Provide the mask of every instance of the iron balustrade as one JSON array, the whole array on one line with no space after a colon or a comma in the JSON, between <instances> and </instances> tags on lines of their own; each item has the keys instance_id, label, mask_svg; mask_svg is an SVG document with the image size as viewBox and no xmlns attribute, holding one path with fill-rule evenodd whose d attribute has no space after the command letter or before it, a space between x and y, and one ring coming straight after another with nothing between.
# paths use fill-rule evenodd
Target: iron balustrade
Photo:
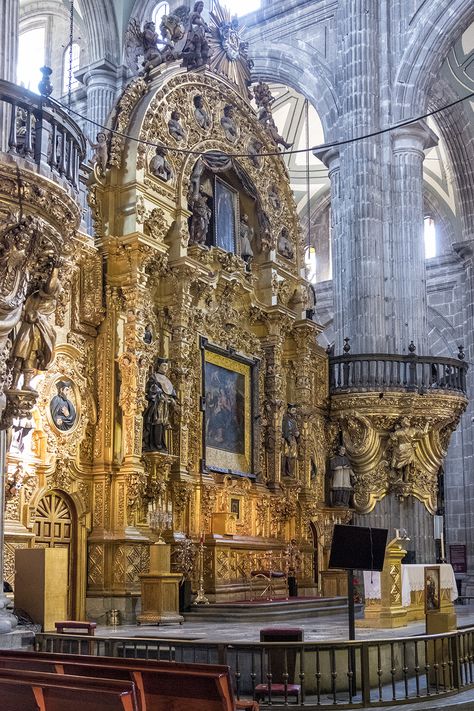
<instances>
[{"instance_id":1,"label":"iron balustrade","mask_svg":"<svg viewBox=\"0 0 474 711\"><path fill-rule=\"evenodd\" d=\"M40 173L48 177L60 176L74 191L79 192L79 167L86 154L85 139L79 126L70 118L68 114L47 97L41 96L5 80L0 80L0 110L6 126L6 143L3 147L11 156L23 158L35 164Z\"/></svg>"},{"instance_id":2,"label":"iron balustrade","mask_svg":"<svg viewBox=\"0 0 474 711\"><path fill-rule=\"evenodd\" d=\"M412 355L370 354L346 354L329 358L330 388L331 395L341 392L374 391L404 391L433 392L440 390L466 394L466 375L468 364L459 359Z\"/></svg>"},{"instance_id":3,"label":"iron balustrade","mask_svg":"<svg viewBox=\"0 0 474 711\"><path fill-rule=\"evenodd\" d=\"M230 668L237 698L255 697L257 685L266 685L266 698L261 702L262 708L269 704L275 709L288 708L313 710L323 707L329 709L339 707L356 708L421 701L458 693L474 687L474 626L446 634L360 641L269 643L228 643L191 641L177 638L114 638L42 633L36 635L37 651L163 660L194 663L227 664ZM298 702L290 692L295 683L301 687ZM279 662L279 675L272 673L272 661L277 658ZM274 695L273 683L281 684L281 693Z\"/></svg>"}]
</instances>

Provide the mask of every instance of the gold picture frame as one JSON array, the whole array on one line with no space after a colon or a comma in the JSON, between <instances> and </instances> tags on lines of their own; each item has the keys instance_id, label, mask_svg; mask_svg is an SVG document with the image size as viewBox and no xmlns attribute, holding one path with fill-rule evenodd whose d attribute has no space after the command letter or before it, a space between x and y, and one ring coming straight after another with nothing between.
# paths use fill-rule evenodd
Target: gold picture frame
<instances>
[{"instance_id":1,"label":"gold picture frame","mask_svg":"<svg viewBox=\"0 0 474 711\"><path fill-rule=\"evenodd\" d=\"M440 610L441 600L440 573L440 566L429 566L424 569L424 593L425 615Z\"/></svg>"},{"instance_id":2,"label":"gold picture frame","mask_svg":"<svg viewBox=\"0 0 474 711\"><path fill-rule=\"evenodd\" d=\"M257 390L256 386L258 361L212 345L205 338L201 338L202 360L202 399L203 423L202 432L203 450L202 467L203 471L210 471L240 476L255 477L254 449L255 434L254 425L254 414L257 410L255 399Z\"/></svg>"}]
</instances>

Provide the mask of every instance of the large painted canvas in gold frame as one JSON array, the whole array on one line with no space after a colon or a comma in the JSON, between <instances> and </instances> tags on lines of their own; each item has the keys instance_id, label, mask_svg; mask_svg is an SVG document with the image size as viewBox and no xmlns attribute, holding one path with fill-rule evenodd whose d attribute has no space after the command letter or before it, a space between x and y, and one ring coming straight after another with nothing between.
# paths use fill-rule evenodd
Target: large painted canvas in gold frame
<instances>
[{"instance_id":1,"label":"large painted canvas in gold frame","mask_svg":"<svg viewBox=\"0 0 474 711\"><path fill-rule=\"evenodd\" d=\"M201 338L202 358L202 388L203 432L203 470L243 476L254 476L254 413L256 409L256 377L257 361L221 349L208 343L206 339Z\"/></svg>"}]
</instances>

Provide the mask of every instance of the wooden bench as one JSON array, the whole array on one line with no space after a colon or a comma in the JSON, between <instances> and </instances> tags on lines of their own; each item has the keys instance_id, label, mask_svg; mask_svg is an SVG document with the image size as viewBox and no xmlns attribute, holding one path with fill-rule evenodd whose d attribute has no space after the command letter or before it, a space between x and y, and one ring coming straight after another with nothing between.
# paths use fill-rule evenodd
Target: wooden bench
<instances>
[{"instance_id":1,"label":"wooden bench","mask_svg":"<svg viewBox=\"0 0 474 711\"><path fill-rule=\"evenodd\" d=\"M238 709L250 711L257 711L259 707L256 701L236 701L234 695L228 666L221 665L189 664L174 662L62 654L7 651L0 651L0 669L5 667L28 668L78 676L90 676L111 679L122 679L135 682L141 711L166 711L170 708L191 708L195 711L234 711Z\"/></svg>"},{"instance_id":2,"label":"wooden bench","mask_svg":"<svg viewBox=\"0 0 474 711\"><path fill-rule=\"evenodd\" d=\"M10 711L69 711L78 707L83 711L138 711L137 699L134 685L130 680L118 681L107 679L88 678L33 671L1 668L0 673L0 700L1 708Z\"/></svg>"},{"instance_id":3,"label":"wooden bench","mask_svg":"<svg viewBox=\"0 0 474 711\"><path fill-rule=\"evenodd\" d=\"M65 630L74 630L74 634L83 634L89 636L94 636L96 628L96 623L87 621L71 621L61 621L55 622L55 626L57 634L61 634L65 633Z\"/></svg>"}]
</instances>

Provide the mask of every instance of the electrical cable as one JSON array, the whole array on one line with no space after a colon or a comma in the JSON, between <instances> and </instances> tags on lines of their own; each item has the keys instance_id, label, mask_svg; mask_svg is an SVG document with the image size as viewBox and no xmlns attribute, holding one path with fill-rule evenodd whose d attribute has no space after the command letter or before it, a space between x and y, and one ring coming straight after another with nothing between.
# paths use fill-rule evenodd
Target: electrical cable
<instances>
[{"instance_id":1,"label":"electrical cable","mask_svg":"<svg viewBox=\"0 0 474 711\"><path fill-rule=\"evenodd\" d=\"M260 157L291 155L326 150L339 147L382 135L413 124L447 110L467 100L474 98L474 91L448 104L413 118L402 121L382 129L351 138L344 139L321 144L307 148L279 150L258 153ZM91 124L104 131L124 139L152 147L160 147L171 152L199 156L203 155L202 151L176 147L141 139L108 127L87 117L75 110L68 107L58 100L48 97L48 101L53 105L61 108L77 116L87 123ZM247 153L230 153L226 151L221 151L222 155L232 158L254 157Z\"/></svg>"}]
</instances>

